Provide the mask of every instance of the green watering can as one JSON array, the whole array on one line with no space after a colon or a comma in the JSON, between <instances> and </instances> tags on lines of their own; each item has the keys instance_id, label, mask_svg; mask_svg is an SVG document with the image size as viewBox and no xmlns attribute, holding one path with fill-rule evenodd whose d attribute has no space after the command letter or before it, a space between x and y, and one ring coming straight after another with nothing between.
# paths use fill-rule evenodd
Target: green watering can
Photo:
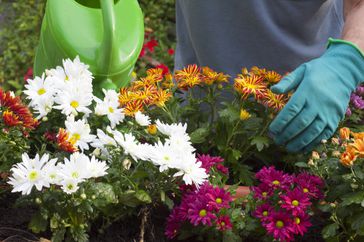
<instances>
[{"instance_id":1,"label":"green watering can","mask_svg":"<svg viewBox=\"0 0 364 242\"><path fill-rule=\"evenodd\" d=\"M62 59L69 58L73 59L78 55L81 61L89 65L91 72L95 75L94 86L94 91L100 93L101 88L112 89L116 89L127 85L131 79L131 74L140 52L142 48L144 37L144 30L143 15L137 0L48 0L45 15L43 20L39 45L36 54L34 69L34 74L40 76L47 69L53 68L62 64Z\"/></svg>"}]
</instances>

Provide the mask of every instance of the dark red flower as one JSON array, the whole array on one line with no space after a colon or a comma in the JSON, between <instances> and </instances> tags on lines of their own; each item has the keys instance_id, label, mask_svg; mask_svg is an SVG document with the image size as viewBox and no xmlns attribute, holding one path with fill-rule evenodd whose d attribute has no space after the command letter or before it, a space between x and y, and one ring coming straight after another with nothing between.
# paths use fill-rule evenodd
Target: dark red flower
<instances>
[{"instance_id":1,"label":"dark red flower","mask_svg":"<svg viewBox=\"0 0 364 242\"><path fill-rule=\"evenodd\" d=\"M174 55L175 51L173 48L169 48L171 49L168 49L168 54L170 55Z\"/></svg>"},{"instance_id":2,"label":"dark red flower","mask_svg":"<svg viewBox=\"0 0 364 242\"><path fill-rule=\"evenodd\" d=\"M222 216L217 219L216 226L218 230L223 231L232 229L232 223L231 225L230 217L225 215L223 216Z\"/></svg>"},{"instance_id":3,"label":"dark red flower","mask_svg":"<svg viewBox=\"0 0 364 242\"><path fill-rule=\"evenodd\" d=\"M163 70L162 74L163 76L169 73L169 68L164 64L160 64L156 66L155 67Z\"/></svg>"}]
</instances>

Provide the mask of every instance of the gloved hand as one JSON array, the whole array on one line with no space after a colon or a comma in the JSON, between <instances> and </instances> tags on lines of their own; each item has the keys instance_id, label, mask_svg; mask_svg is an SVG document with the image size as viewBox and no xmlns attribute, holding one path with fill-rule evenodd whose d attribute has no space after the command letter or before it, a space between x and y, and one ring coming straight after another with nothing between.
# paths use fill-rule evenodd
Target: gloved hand
<instances>
[{"instance_id":1,"label":"gloved hand","mask_svg":"<svg viewBox=\"0 0 364 242\"><path fill-rule=\"evenodd\" d=\"M287 150L291 152L305 151L310 151L319 143L324 139L328 139L333 135L337 128L339 123L344 117L349 101L351 93L364 79L364 54L352 43L341 40L329 39L329 46L326 52L320 57L309 62L303 64L270 89L275 93L287 93L295 89L295 91L288 103L271 124L269 130L276 143L280 145L286 145Z\"/></svg>"}]
</instances>

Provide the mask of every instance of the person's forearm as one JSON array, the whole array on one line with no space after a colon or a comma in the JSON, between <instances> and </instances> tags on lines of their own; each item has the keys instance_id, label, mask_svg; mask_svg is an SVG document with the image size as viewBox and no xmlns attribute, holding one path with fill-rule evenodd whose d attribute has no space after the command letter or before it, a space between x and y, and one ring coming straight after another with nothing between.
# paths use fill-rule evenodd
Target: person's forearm
<instances>
[{"instance_id":1,"label":"person's forearm","mask_svg":"<svg viewBox=\"0 0 364 242\"><path fill-rule=\"evenodd\" d=\"M355 44L364 52L364 0L344 0L344 14L345 22L342 37L343 40L349 41Z\"/></svg>"}]
</instances>

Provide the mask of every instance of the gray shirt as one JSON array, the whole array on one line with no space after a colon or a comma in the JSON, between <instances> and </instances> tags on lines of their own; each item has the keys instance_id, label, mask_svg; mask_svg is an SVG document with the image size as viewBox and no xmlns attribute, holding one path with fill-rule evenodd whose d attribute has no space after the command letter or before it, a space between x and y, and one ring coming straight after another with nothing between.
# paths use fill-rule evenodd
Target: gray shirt
<instances>
[{"instance_id":1,"label":"gray shirt","mask_svg":"<svg viewBox=\"0 0 364 242\"><path fill-rule=\"evenodd\" d=\"M176 70L190 64L197 64L201 66L208 66L217 71L222 71L233 76L240 72L242 67L251 67L255 65L283 73L291 71L303 63L319 56L324 52L328 37L339 38L341 34L343 23L343 0L177 0L176 5L177 31L177 45L175 59Z\"/></svg>"}]
</instances>

